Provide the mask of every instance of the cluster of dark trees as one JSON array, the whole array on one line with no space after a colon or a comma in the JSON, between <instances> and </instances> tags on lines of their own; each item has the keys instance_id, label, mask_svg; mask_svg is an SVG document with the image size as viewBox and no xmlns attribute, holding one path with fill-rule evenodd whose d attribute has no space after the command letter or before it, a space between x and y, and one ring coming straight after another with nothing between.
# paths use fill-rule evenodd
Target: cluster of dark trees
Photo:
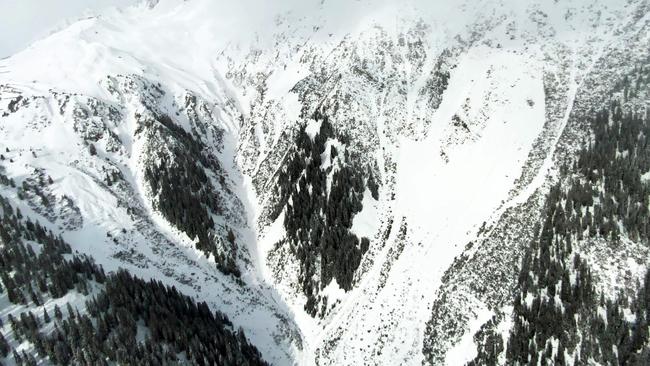
<instances>
[{"instance_id":1,"label":"cluster of dark trees","mask_svg":"<svg viewBox=\"0 0 650 366\"><path fill-rule=\"evenodd\" d=\"M611 298L596 288L588 263L572 247L581 239L598 237L606 239L614 246L619 245L620 234L626 234L633 240L648 241L648 205L649 183L642 180L642 175L650 170L650 148L647 142L650 131L648 120L632 114L624 114L616 102L608 109L597 113L592 122L593 139L585 144L571 170L564 169L565 178L551 189L547 196L543 222L523 259L514 301L513 327L505 347L507 364L563 364L586 365L594 362L598 364L650 365L650 348L648 344L648 318L650 310L650 270L636 295L630 296L622 292ZM482 337L491 341L489 347L483 347L474 364L491 363L504 348L501 338ZM634 320L625 316L626 310Z\"/></svg>"},{"instance_id":2,"label":"cluster of dark trees","mask_svg":"<svg viewBox=\"0 0 650 366\"><path fill-rule=\"evenodd\" d=\"M22 104L25 104L27 100L22 100L24 99L22 95L20 95L15 98L11 100L10 101L8 104L8 108L9 112L13 113L17 111L20 103L23 102Z\"/></svg>"},{"instance_id":3,"label":"cluster of dark trees","mask_svg":"<svg viewBox=\"0 0 650 366\"><path fill-rule=\"evenodd\" d=\"M0 249L0 277L2 281L3 289L7 294L9 301L15 304L27 304L31 302L37 306L42 304L44 295L59 298L65 295L69 290L76 289L82 293L87 293L88 281L93 280L101 284L105 278L104 270L93 263L91 259L85 256L76 256L71 259L65 259L64 255L71 253L70 246L59 237L55 236L39 224L23 218L19 210L14 211L6 199L0 197L3 216L0 220L0 239L3 245ZM33 244L25 244L25 240L39 243L37 253Z\"/></svg>"},{"instance_id":4,"label":"cluster of dark trees","mask_svg":"<svg viewBox=\"0 0 650 366\"><path fill-rule=\"evenodd\" d=\"M11 178L0 172L0 184L2 185L9 186L13 188L15 188L16 185L14 180ZM4 156L0 155L0 160L4 160Z\"/></svg>"},{"instance_id":5,"label":"cluster of dark trees","mask_svg":"<svg viewBox=\"0 0 650 366\"><path fill-rule=\"evenodd\" d=\"M305 310L314 316L318 313L318 286L326 286L334 277L339 286L346 290L351 289L354 274L360 263L363 254L369 248L369 240L365 237L360 239L350 231L354 215L361 211L365 185L363 172L351 164L346 152L341 155L333 145L326 146L326 141L335 138L335 132L327 117L317 112L313 118L321 123L320 129L313 139L305 132L305 125L301 128L296 139L296 147L289 159L285 169L279 173L276 189L280 199L279 209L275 210L275 218L281 213L282 207L286 207L284 223L291 249L295 253L301 264L301 286L307 298ZM322 157L328 154L333 163L337 158L340 163L335 171L332 163L327 169L322 169ZM377 185L372 180L373 195L377 195ZM319 272L321 277L315 280L314 275ZM331 182L328 190L328 178L331 174Z\"/></svg>"},{"instance_id":6,"label":"cluster of dark trees","mask_svg":"<svg viewBox=\"0 0 650 366\"><path fill-rule=\"evenodd\" d=\"M633 71L629 76L627 75L615 86L615 90L622 90L623 97L623 101L626 102L631 99L640 97L642 92L648 90L647 86L650 85L650 64L640 64L635 66Z\"/></svg>"},{"instance_id":7,"label":"cluster of dark trees","mask_svg":"<svg viewBox=\"0 0 650 366\"><path fill-rule=\"evenodd\" d=\"M14 210L8 201L0 195L0 244L0 276L2 280L0 291L6 293L10 302L29 306L30 310L0 318L0 327L6 322L12 329L11 335L18 343L29 342L33 347L30 352L12 350L8 339L0 331L0 356L11 356L18 365L34 365L42 361L59 364L107 365L111 363L153 365L187 363L202 365L265 365L256 348L248 343L242 331L234 331L230 322L223 314L211 312L206 303L196 303L189 297L156 281L145 282L123 271L108 275L88 257L71 254L70 246L39 224L23 217L19 210ZM51 315L43 305L48 299L63 297L73 289L87 295L91 286L101 291L86 303L86 311L82 314L68 303L66 312L55 306Z\"/></svg>"},{"instance_id":8,"label":"cluster of dark trees","mask_svg":"<svg viewBox=\"0 0 650 366\"><path fill-rule=\"evenodd\" d=\"M426 87L429 91L430 98L429 101L434 109L438 108L441 101L443 93L447 89L450 77L450 73L447 64L447 60L453 56L449 49L444 49L441 53L436 63L433 73L426 83Z\"/></svg>"},{"instance_id":9,"label":"cluster of dark trees","mask_svg":"<svg viewBox=\"0 0 650 366\"><path fill-rule=\"evenodd\" d=\"M474 340L477 346L477 355L474 359L467 363L467 366L500 365L499 358L505 349L503 339L501 334L495 331L498 319L494 317L484 324L474 336Z\"/></svg>"},{"instance_id":10,"label":"cluster of dark trees","mask_svg":"<svg viewBox=\"0 0 650 366\"><path fill-rule=\"evenodd\" d=\"M168 287L157 281L147 282L132 276L127 271L120 271L108 277L104 291L87 302L88 313L83 315L70 309L68 318L56 324L54 332L48 336L42 337L43 351L58 364L108 365L108 360L121 364L150 365L186 363L200 365L265 365L258 350L248 343L242 331L233 332L231 322L221 313L212 313L206 303L195 303L191 298L180 293L174 287ZM145 328L138 328L141 323Z\"/></svg>"},{"instance_id":11,"label":"cluster of dark trees","mask_svg":"<svg viewBox=\"0 0 650 366\"><path fill-rule=\"evenodd\" d=\"M166 219L172 224L184 232L191 238L198 239L197 248L207 254L213 254L218 267L222 272L240 277L240 272L235 261L236 253L223 253L218 250L215 240L214 222L211 214L222 214L219 195L205 171L208 167L214 172L221 172L218 161L204 153L205 148L202 143L173 122L169 116L163 114L157 118L159 123L156 127L161 134L167 134L179 143L170 145L172 159L163 154L158 155L159 165L145 168L145 179L154 193L158 196L157 207ZM232 246L231 250L236 250L236 246Z\"/></svg>"},{"instance_id":12,"label":"cluster of dark trees","mask_svg":"<svg viewBox=\"0 0 650 366\"><path fill-rule=\"evenodd\" d=\"M52 177L46 176L43 170L38 170L36 173L36 177L31 177L24 180L18 189L18 198L23 199L30 196L30 195L37 196L40 198L42 204L46 206L50 203L48 197L46 193L42 188L48 184L52 184ZM9 185L15 186L14 182L10 180Z\"/></svg>"},{"instance_id":13,"label":"cluster of dark trees","mask_svg":"<svg viewBox=\"0 0 650 366\"><path fill-rule=\"evenodd\" d=\"M571 206L567 207L566 212L576 211L583 207L594 206L586 214L582 224L589 227L589 235L593 237L599 235L605 237L609 236L616 240L619 234L618 221L623 224L631 240L641 239L646 240L650 237L650 215L648 211L650 185L642 181L642 175L650 171L650 150L648 146L650 135L650 126L643 116L623 112L618 103L613 103L609 110L604 110L597 114L591 123L594 137L580 153L574 168L582 178L583 184L576 180L570 189ZM592 203L596 198L599 204Z\"/></svg>"},{"instance_id":14,"label":"cluster of dark trees","mask_svg":"<svg viewBox=\"0 0 650 366\"><path fill-rule=\"evenodd\" d=\"M650 235L650 214L648 210L650 186L642 180L642 175L650 171L650 149L648 145L650 133L650 125L640 116L623 113L618 103L614 103L611 108L598 112L592 120L593 137L580 152L571 167L562 167L562 174L570 178L549 195L561 195L558 199L564 202L556 210L558 230L566 231L577 239L600 237L617 242L621 234L619 223L624 227L629 238L633 240L647 240Z\"/></svg>"},{"instance_id":15,"label":"cluster of dark trees","mask_svg":"<svg viewBox=\"0 0 650 366\"><path fill-rule=\"evenodd\" d=\"M587 365L590 361L598 364L645 365L650 362L647 316L650 309L650 298L647 291L650 284L650 270L646 275L644 284L640 286L638 294L630 299L622 292L613 300L606 298L604 293L597 290L588 265L577 253L573 252L571 243L576 237L566 230L559 229L563 226L557 208L561 206L559 191L557 187L551 195L546 219L538 237L533 242L523 261L514 302L514 323L507 343L506 356L508 363L524 365L541 363ZM624 309L628 309L634 316L635 320L630 322L624 317ZM558 341L557 349L552 346L552 340ZM573 361L565 359L572 353ZM604 309L605 319L599 309Z\"/></svg>"}]
</instances>

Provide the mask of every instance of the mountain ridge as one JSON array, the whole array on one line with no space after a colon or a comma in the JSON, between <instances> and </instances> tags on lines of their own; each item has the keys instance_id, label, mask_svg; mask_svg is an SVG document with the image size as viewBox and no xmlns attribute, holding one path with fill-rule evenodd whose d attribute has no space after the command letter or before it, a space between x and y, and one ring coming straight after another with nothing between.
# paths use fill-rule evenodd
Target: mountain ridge
<instances>
[{"instance_id":1,"label":"mountain ridge","mask_svg":"<svg viewBox=\"0 0 650 366\"><path fill-rule=\"evenodd\" d=\"M143 278L158 278L222 312L241 328L267 361L278 364L421 364L456 364L471 361L476 350L472 337L494 314L507 318L524 249L535 234L532 223L541 219L547 192L590 131L583 119L610 98L612 88L634 63L644 63L649 2L572 1L567 3L459 2L448 5L437 14L417 11L430 8L417 1L401 6L382 1L306 3L247 29L268 8L257 9L248 20L229 19L241 5L218 6L211 2L163 0L80 21L0 63L1 116L0 142L8 148L1 170L19 186L49 174L55 184L34 196L5 185L0 191L31 218L52 218L47 226L111 271L123 267ZM342 12L367 14L353 25L334 17ZM87 237L106 238L98 249L81 244ZM490 265L491 251L499 252L507 265ZM476 279L482 265L495 270L483 280ZM336 229L331 244L322 238L329 228ZM52 197L54 206L43 205L41 196ZM327 217L327 228L319 228L318 217ZM325 119L333 132L321 130ZM358 257L341 256L342 248Z\"/></svg>"}]
</instances>

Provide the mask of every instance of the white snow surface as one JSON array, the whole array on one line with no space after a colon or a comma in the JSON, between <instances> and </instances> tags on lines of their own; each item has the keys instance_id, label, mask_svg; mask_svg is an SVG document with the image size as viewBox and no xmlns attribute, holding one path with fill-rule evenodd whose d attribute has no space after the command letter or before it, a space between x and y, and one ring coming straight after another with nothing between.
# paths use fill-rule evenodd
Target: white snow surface
<instances>
[{"instance_id":1,"label":"white snow surface","mask_svg":"<svg viewBox=\"0 0 650 366\"><path fill-rule=\"evenodd\" d=\"M614 0L528 1L406 1L369 0L355 1L254 1L162 0L153 8L144 3L77 22L0 62L0 116L14 96L46 96L43 102L0 119L0 146L9 148L13 164L4 163L5 173L19 182L41 167L53 178L52 194L70 196L79 209L84 224L73 230L65 230L59 221L48 224L53 231L62 233L77 251L92 255L110 271L124 266L140 277L159 279L227 314L236 326L241 326L266 359L275 364L422 364L424 330L444 272L486 221L494 221L506 205L522 202L544 182L551 160L519 197L508 197L547 121L543 72L555 63L545 53L546 45L582 45L587 51L573 49L574 63L593 57L594 50L607 43L611 24L634 10ZM266 180L261 167L280 145L282 132L293 128L300 119L301 101L291 88L315 72L306 59L322 60L323 68L336 64L337 47L347 40L368 37L368 30L381 28L395 44L403 30L421 23L429 27L424 44L432 50L421 69L406 63L395 67L409 76L402 112L408 121L427 120L417 136L393 130L377 95L355 89L358 103L369 101L366 110L354 110L349 113L372 118L379 141L366 156L377 158L381 174L394 162L394 175L384 174L379 202L365 191L362 211L354 217L352 231L371 240L368 265L359 271L354 289L345 293L334 280L321 290L335 305L323 319L312 318L303 311L304 297L286 281L277 281L276 272L291 273L293 267L270 268L266 258L284 236L283 214L270 224L259 225L270 191L260 190L254 178ZM120 100L107 89L107 76L136 75L164 86L173 100L191 91L210 104L209 118L225 132L223 158L236 195L242 202L246 221L237 229L240 241L247 244L242 264L245 288L215 270L213 261L195 250L191 239L171 226L152 206L144 189L141 157L144 141L136 135L133 115L142 109L136 100ZM128 113L120 125L110 127L123 144L117 153L106 153L106 141L97 142L99 155L92 158L69 119L71 111L58 115L59 104L51 91L95 98L110 105L123 106ZM100 184L105 160L120 168L150 220L148 227L175 244L166 250L156 247L121 205L118 197ZM446 49L459 50L439 106L432 111L418 104L437 55ZM493 314L486 308L476 313L460 343L448 353L447 364L465 362L474 352L471 335ZM115 259L116 248L105 234L118 235L124 227L126 247L142 254L140 263L129 263ZM42 216L8 189L1 189L25 214L38 218ZM249 132L240 121L265 116L253 131L255 146L244 138ZM242 164L245 155L260 152L252 169ZM582 71L573 64L569 83L575 87ZM392 230L385 241L380 236L392 219ZM313 138L319 125L311 121L307 131ZM177 109L171 98L165 107L171 112ZM360 57L373 58L376 49Z\"/></svg>"},{"instance_id":2,"label":"white snow surface","mask_svg":"<svg viewBox=\"0 0 650 366\"><path fill-rule=\"evenodd\" d=\"M353 219L353 225L350 231L359 237L373 238L380 228L380 213L378 210L378 203L372 196L372 194L369 189L365 189L362 203L363 207L362 211L356 214Z\"/></svg>"}]
</instances>

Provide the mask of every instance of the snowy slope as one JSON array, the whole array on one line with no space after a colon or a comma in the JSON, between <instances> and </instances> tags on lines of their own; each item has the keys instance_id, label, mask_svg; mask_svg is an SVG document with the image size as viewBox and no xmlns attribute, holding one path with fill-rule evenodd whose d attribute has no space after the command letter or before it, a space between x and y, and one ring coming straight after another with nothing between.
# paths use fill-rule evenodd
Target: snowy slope
<instances>
[{"instance_id":1,"label":"snowy slope","mask_svg":"<svg viewBox=\"0 0 650 366\"><path fill-rule=\"evenodd\" d=\"M274 300L271 290L258 280L249 247L243 246L239 252L240 265L247 269L243 284L215 269L214 260L194 249L194 240L170 225L152 206L152 199L143 182L143 171L150 155L145 152L156 147L155 143L133 131L139 128L131 108L145 113L146 109L138 99L137 93L145 92L137 87L132 91L111 89L124 101L108 104L84 97L59 94L26 99L26 104L3 119L2 144L5 149L4 174L13 177L20 186L24 180L37 179L41 175L51 177L54 183L46 188L49 205L42 205L37 195L21 201L17 191L8 186L1 189L24 212L46 218L50 228L72 244L74 250L91 255L109 271L122 267L145 278L155 278L177 287L227 313L233 319L239 318L251 338L260 337L258 344L269 344L267 359L282 363L289 359L290 348L278 349L272 337L277 332L291 332L290 325L284 324L282 305ZM245 204L233 195L223 217L216 220L218 226L222 220L234 229L243 244L255 236L246 226ZM91 135L98 134L103 137L93 143L99 152L93 156L89 151L86 133L92 127L96 128ZM226 178L233 190L244 185L243 178L234 171ZM215 123L211 113L196 122L189 117L196 110L184 109L183 114L194 123ZM214 143L224 161L233 160L225 140L222 147ZM105 177L114 174L121 177L109 185ZM161 99L158 108L173 108ZM25 126L24 120L33 121Z\"/></svg>"},{"instance_id":2,"label":"snowy slope","mask_svg":"<svg viewBox=\"0 0 650 366\"><path fill-rule=\"evenodd\" d=\"M0 62L0 146L8 149L2 170L19 184L43 172L55 181L47 193L54 198L47 207L34 199L20 200L16 189L0 187L24 213L47 220L51 229L110 270L124 267L144 278L158 278L226 313L273 364L420 364L426 362L454 364L470 360L474 351L471 336L494 313L497 292L479 293L466 281L453 293L448 279L463 271L458 259L490 254L495 236L514 226L519 234L499 248L513 258L519 256L526 225L521 212L539 198L557 172L556 163L575 137L566 131L572 112L597 61L616 42L644 27L647 1L576 0L563 2L523 1L456 1L444 3L379 1L230 2L162 0L152 7L149 2L80 21ZM303 309L305 297L297 288L300 270L296 259L275 246L285 238L283 214L273 220L270 213L278 202L272 189L301 124L308 124L313 111L324 110L337 130L351 139L348 149L356 166L378 178L379 201L364 193L362 211L355 215L352 232L370 238L370 246L355 274L354 289L345 293L335 281L319 285L329 300L325 317L310 317ZM170 115L177 125L203 142L224 170L207 172L226 203L225 213L215 216L215 228L225 236L228 227L235 230L241 281L218 271L212 258L194 249L194 239L169 223L156 208L156 199L145 182L145 171L167 147L143 122L160 114ZM118 184L106 185L105 175L121 175ZM444 339L434 339L446 325L454 321ZM97 146L97 156L89 153L89 143Z\"/></svg>"}]
</instances>

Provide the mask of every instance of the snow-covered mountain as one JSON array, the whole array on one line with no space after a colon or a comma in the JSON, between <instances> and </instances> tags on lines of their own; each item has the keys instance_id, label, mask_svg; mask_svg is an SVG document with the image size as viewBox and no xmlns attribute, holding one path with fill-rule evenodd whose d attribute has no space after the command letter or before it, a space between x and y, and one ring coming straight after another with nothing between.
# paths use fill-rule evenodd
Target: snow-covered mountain
<instances>
[{"instance_id":1,"label":"snow-covered mountain","mask_svg":"<svg viewBox=\"0 0 650 366\"><path fill-rule=\"evenodd\" d=\"M523 289L520 272L537 239L552 201L552 187L578 181L579 151L595 146L594 115L618 101L619 109L647 120L650 47L650 4L647 0L489 1L456 0L449 2L358 0L334 0L268 3L260 1L157 0L79 21L0 62L0 194L24 215L66 241L76 254L87 255L109 272L122 268L140 278L157 280L225 315L271 365L353 365L507 363L513 360L503 347L487 362L488 332L507 344L519 312L516 294ZM596 288L609 298L640 289L648 264L648 241L620 221L620 240L600 233L572 238L571 256L579 254L590 265ZM2 314L17 314L69 301L82 307L88 297L73 291L62 299L16 305L2 299ZM14 349L35 352L31 342L12 340ZM567 349L567 363L586 354ZM552 356L560 353L557 339L549 342ZM636 170L637 181L647 183L647 172ZM15 332L5 320L4 336ZM593 363L608 363L594 356Z\"/></svg>"}]
</instances>

